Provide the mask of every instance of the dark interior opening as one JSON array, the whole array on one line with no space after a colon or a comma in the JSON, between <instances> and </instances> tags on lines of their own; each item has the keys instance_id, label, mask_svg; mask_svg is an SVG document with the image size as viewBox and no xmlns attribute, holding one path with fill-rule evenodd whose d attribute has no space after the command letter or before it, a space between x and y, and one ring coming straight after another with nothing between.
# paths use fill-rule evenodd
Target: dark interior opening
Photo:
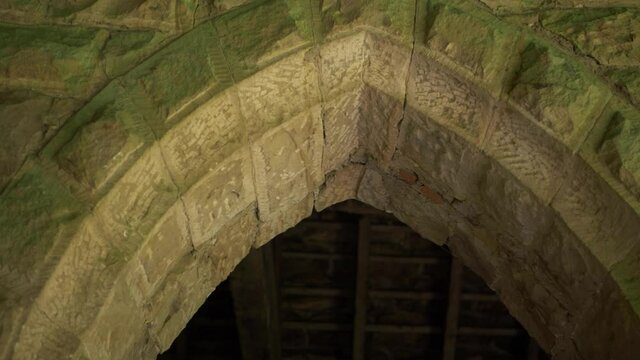
<instances>
[{"instance_id":1,"label":"dark interior opening","mask_svg":"<svg viewBox=\"0 0 640 360\"><path fill-rule=\"evenodd\" d=\"M453 258L446 247L441 247L423 238L390 215L355 201L348 201L312 215L258 250L254 250L208 298L167 352L158 357L164 360L206 359L370 359L374 360L437 359L549 359L480 278Z\"/></svg>"}]
</instances>

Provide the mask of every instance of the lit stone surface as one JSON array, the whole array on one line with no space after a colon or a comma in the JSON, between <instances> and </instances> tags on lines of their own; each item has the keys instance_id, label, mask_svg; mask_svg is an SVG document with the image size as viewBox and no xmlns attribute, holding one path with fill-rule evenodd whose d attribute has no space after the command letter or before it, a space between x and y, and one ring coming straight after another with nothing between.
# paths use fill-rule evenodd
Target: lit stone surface
<instances>
[{"instance_id":1,"label":"lit stone surface","mask_svg":"<svg viewBox=\"0 0 640 360\"><path fill-rule=\"evenodd\" d=\"M445 244L494 288L508 308L546 350L561 359L631 358L640 352L640 114L638 98L638 4L628 0L582 1L435 0L424 6L408 0L336 1L332 11L321 11L320 1L258 1L187 2L93 0L40 3L10 0L0 5L0 125L0 328L0 359L66 358L91 359L151 358L167 348L204 300L252 248L260 246L317 210L353 198L390 212L434 242Z\"/></svg>"}]
</instances>

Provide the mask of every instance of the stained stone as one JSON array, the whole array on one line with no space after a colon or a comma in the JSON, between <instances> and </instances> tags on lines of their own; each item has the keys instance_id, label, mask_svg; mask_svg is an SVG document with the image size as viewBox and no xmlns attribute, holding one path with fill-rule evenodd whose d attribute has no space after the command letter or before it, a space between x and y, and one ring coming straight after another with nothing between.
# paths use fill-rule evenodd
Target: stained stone
<instances>
[{"instance_id":1,"label":"stained stone","mask_svg":"<svg viewBox=\"0 0 640 360\"><path fill-rule=\"evenodd\" d=\"M480 275L543 348L557 358L626 359L640 353L640 168L638 87L640 8L635 0L481 0L433 0L427 4L411 0L311 1L270 0L180 1L136 0L30 1L10 0L0 3L0 267L0 359L66 358L89 359L149 359L166 350L206 298L252 248L259 247L317 210L351 198L391 213L435 243L447 245L455 256Z\"/></svg>"}]
</instances>

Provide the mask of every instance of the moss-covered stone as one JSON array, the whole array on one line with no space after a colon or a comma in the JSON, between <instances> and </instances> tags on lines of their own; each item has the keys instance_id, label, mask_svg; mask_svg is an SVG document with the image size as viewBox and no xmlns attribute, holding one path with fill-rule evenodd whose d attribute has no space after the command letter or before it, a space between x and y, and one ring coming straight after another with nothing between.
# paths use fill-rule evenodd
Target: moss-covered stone
<instances>
[{"instance_id":1,"label":"moss-covered stone","mask_svg":"<svg viewBox=\"0 0 640 360\"><path fill-rule=\"evenodd\" d=\"M432 1L427 11L428 20L426 32L426 45L437 52L444 55L460 66L487 83L491 89L498 93L502 90L513 49L520 36L519 30L474 7L463 4L450 5L448 1Z\"/></svg>"},{"instance_id":2,"label":"moss-covered stone","mask_svg":"<svg viewBox=\"0 0 640 360\"><path fill-rule=\"evenodd\" d=\"M412 42L414 34L414 29L416 6L416 1L412 0L362 0L363 8L361 16L367 24L388 30L392 34Z\"/></svg>"},{"instance_id":3,"label":"moss-covered stone","mask_svg":"<svg viewBox=\"0 0 640 360\"><path fill-rule=\"evenodd\" d=\"M607 69L604 73L605 76L612 81L617 88L628 94L632 101L636 106L640 106L640 66L636 66L632 67L624 67L620 68L612 67Z\"/></svg>"},{"instance_id":4,"label":"moss-covered stone","mask_svg":"<svg viewBox=\"0 0 640 360\"><path fill-rule=\"evenodd\" d=\"M105 63L105 72L111 78L122 75L132 67L132 65L136 65L152 54L152 52L164 43L169 37L167 34L154 31L112 31L102 51L102 55Z\"/></svg>"},{"instance_id":5,"label":"moss-covered stone","mask_svg":"<svg viewBox=\"0 0 640 360\"><path fill-rule=\"evenodd\" d=\"M30 91L11 91L7 92L0 92L0 141L0 189L7 185L11 177L19 168L28 156L39 150L43 144L51 138L72 113L80 104L79 100L68 98L57 98L40 94Z\"/></svg>"},{"instance_id":6,"label":"moss-covered stone","mask_svg":"<svg viewBox=\"0 0 640 360\"><path fill-rule=\"evenodd\" d=\"M534 39L527 39L519 55L520 62L506 90L510 97L530 112L537 120L554 134L572 147L583 140L610 95L606 86L600 83L583 68L580 64L569 58L547 44Z\"/></svg>"},{"instance_id":7,"label":"moss-covered stone","mask_svg":"<svg viewBox=\"0 0 640 360\"><path fill-rule=\"evenodd\" d=\"M7 286L13 290L8 294L12 299L26 295L36 283L42 280L36 277L37 273L47 262L44 258L57 255L64 249L64 244L73 233L83 215L87 214L87 207L71 194L67 186L41 166L33 163L0 197L0 266L0 288Z\"/></svg>"},{"instance_id":8,"label":"moss-covered stone","mask_svg":"<svg viewBox=\"0 0 640 360\"><path fill-rule=\"evenodd\" d=\"M101 50L109 35L107 30L99 29L89 29L78 27L58 27L54 26L34 27L24 27L8 25L0 25L0 76L3 82L17 88L31 89L47 93L83 96L89 90L93 84L100 81L103 75L98 67Z\"/></svg>"},{"instance_id":9,"label":"moss-covered stone","mask_svg":"<svg viewBox=\"0 0 640 360\"><path fill-rule=\"evenodd\" d=\"M595 144L595 150L603 164L607 167L616 180L620 181L638 200L640 197L640 111L629 107L620 107L621 103L618 101L614 103L619 106L615 110L610 107L603 115L602 121L606 122L606 126L599 142Z\"/></svg>"},{"instance_id":10,"label":"moss-covered stone","mask_svg":"<svg viewBox=\"0 0 640 360\"><path fill-rule=\"evenodd\" d=\"M583 8L569 11L565 10L559 10L543 12L539 16L541 25L546 29L567 39L583 53L595 59L601 64L610 65L640 65L640 10L621 8Z\"/></svg>"},{"instance_id":11,"label":"moss-covered stone","mask_svg":"<svg viewBox=\"0 0 640 360\"><path fill-rule=\"evenodd\" d=\"M233 80L237 82L258 70L263 65L263 57L272 58L269 53L275 51L282 53L308 42L305 38L305 32L300 32L297 24L306 29L305 21L301 18L297 22L291 15L291 11L296 14L295 7L292 11L285 0L256 2L249 6L225 14L213 22L219 38L219 44L225 61L233 76ZM299 15L304 17L304 13Z\"/></svg>"}]
</instances>

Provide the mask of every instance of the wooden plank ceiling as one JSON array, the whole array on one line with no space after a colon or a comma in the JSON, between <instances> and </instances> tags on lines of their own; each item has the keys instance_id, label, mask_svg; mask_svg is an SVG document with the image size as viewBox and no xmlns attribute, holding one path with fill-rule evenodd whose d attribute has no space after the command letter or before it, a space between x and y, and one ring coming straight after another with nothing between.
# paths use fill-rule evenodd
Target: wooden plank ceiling
<instances>
[{"instance_id":1,"label":"wooden plank ceiling","mask_svg":"<svg viewBox=\"0 0 640 360\"><path fill-rule=\"evenodd\" d=\"M434 359L548 359L482 280L449 255L447 250L424 239L390 215L351 200L315 214L262 248L253 252L211 296L194 317L169 351L159 357L164 360L209 359L275 360L284 359L353 359L357 360Z\"/></svg>"}]
</instances>

